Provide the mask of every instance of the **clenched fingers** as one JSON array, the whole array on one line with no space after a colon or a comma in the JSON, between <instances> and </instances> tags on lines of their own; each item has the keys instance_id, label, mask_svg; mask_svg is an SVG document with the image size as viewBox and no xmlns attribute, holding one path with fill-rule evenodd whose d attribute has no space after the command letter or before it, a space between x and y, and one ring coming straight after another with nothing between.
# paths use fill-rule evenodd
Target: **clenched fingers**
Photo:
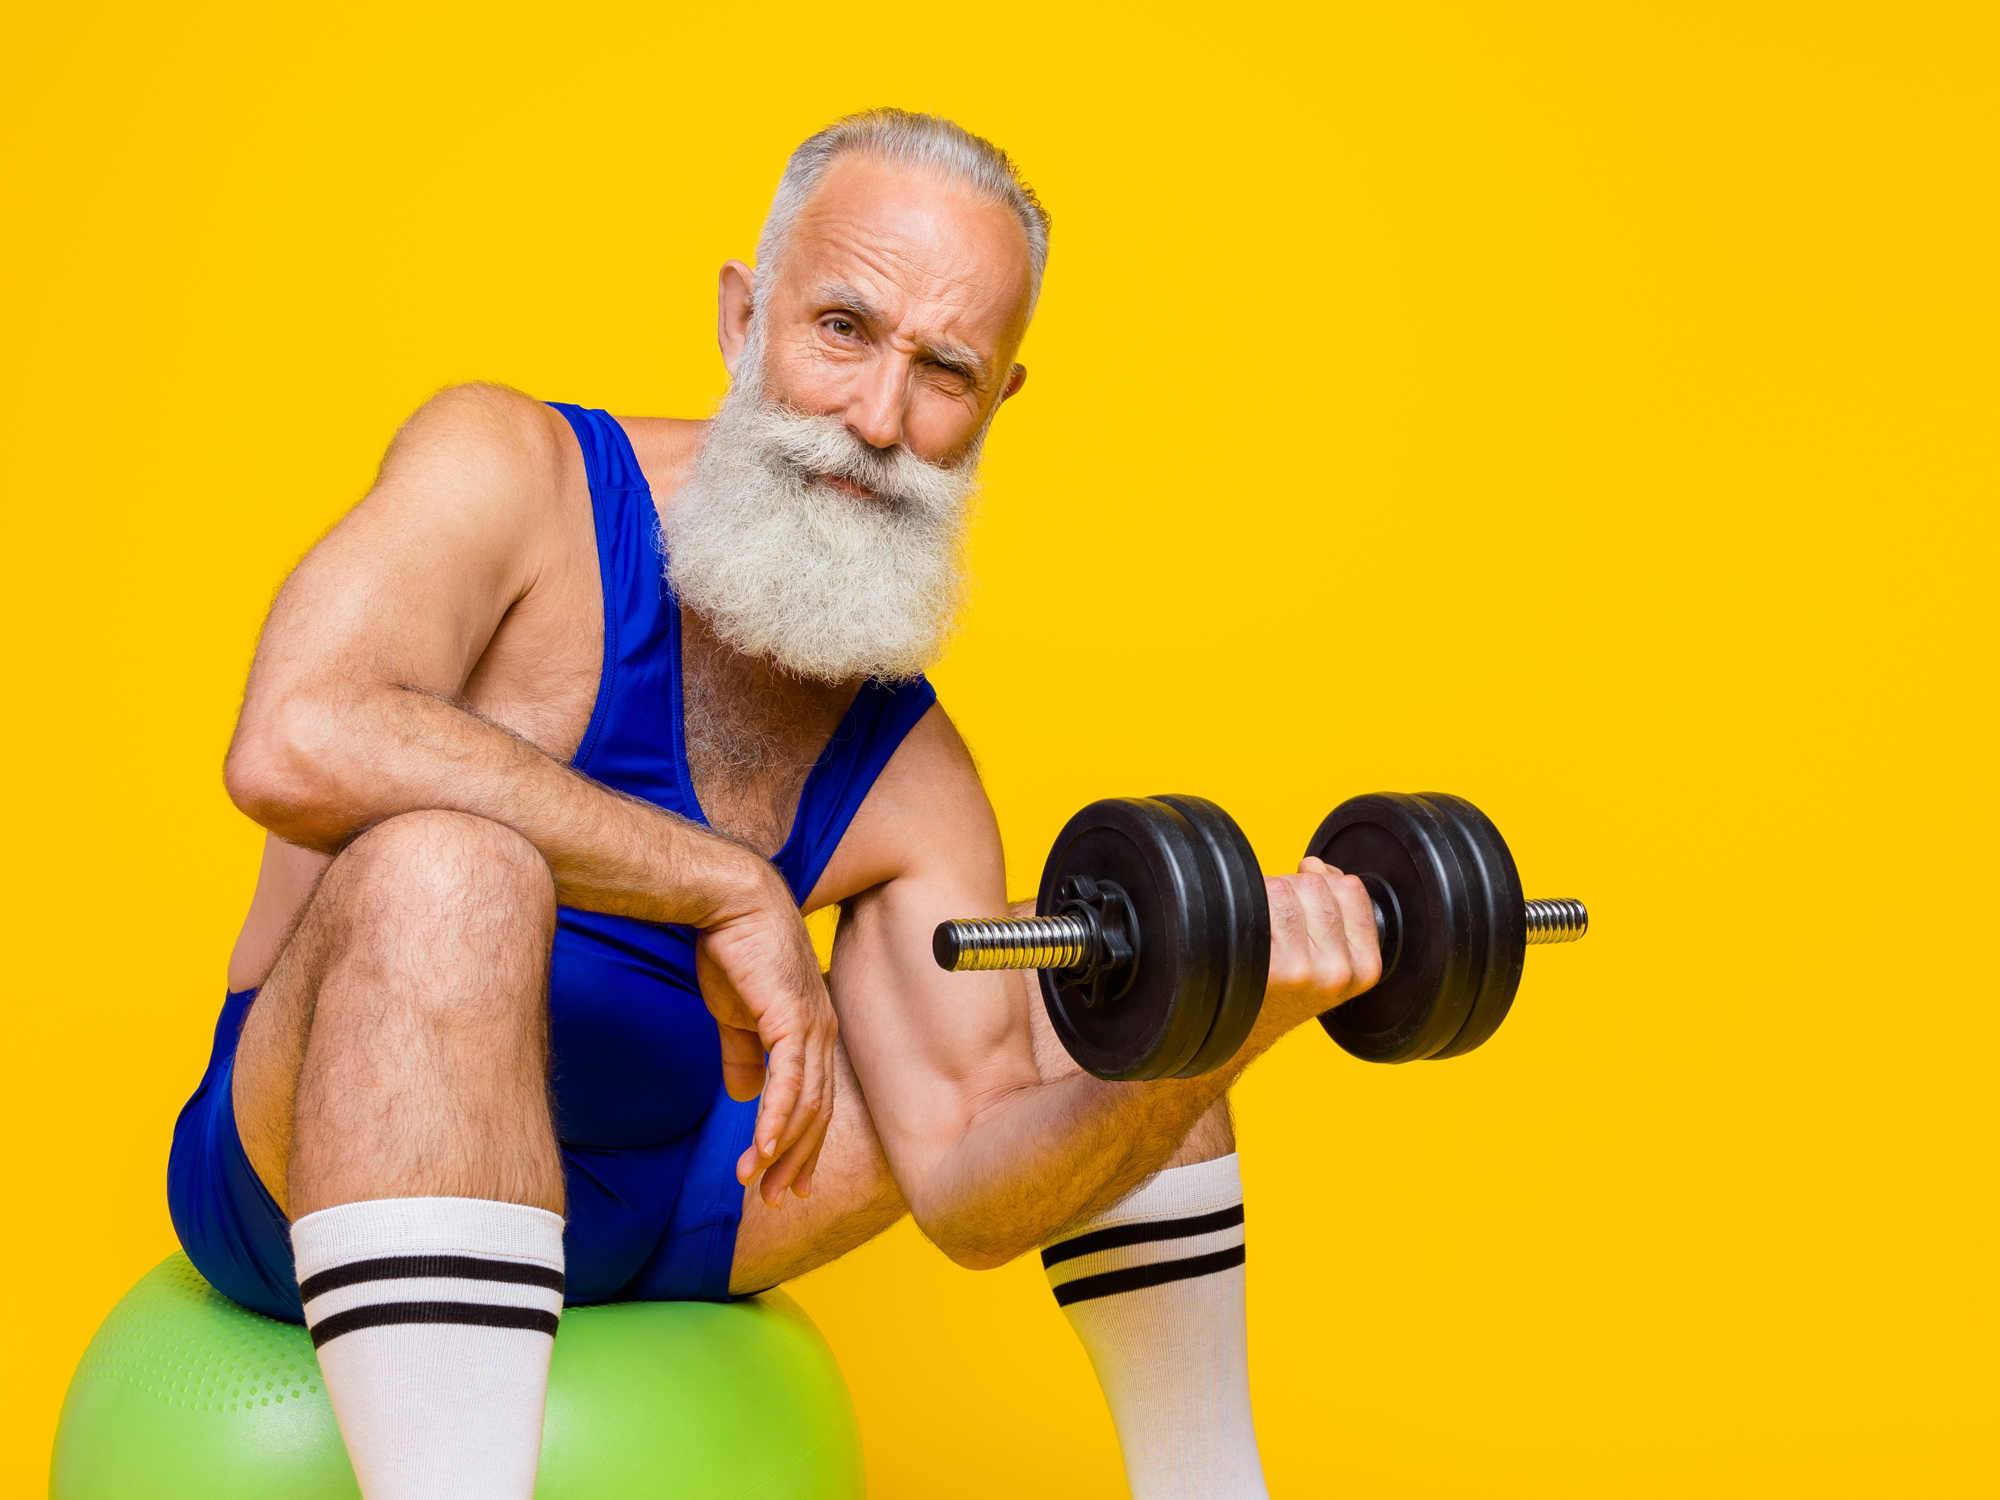
<instances>
[{"instance_id":1,"label":"clenched fingers","mask_svg":"<svg viewBox=\"0 0 2000 1500\"><path fill-rule=\"evenodd\" d=\"M1273 928L1269 988L1297 1002L1300 1020L1326 1011L1370 987L1379 978L1380 961L1371 902L1361 881L1309 856L1296 875L1266 879Z\"/></svg>"},{"instance_id":2,"label":"clenched fingers","mask_svg":"<svg viewBox=\"0 0 2000 1500\"><path fill-rule=\"evenodd\" d=\"M1338 905L1350 961L1350 987L1346 999L1374 987L1381 977L1380 935L1376 923L1373 899L1360 879L1309 856L1301 864L1301 874L1316 873L1325 877Z\"/></svg>"}]
</instances>

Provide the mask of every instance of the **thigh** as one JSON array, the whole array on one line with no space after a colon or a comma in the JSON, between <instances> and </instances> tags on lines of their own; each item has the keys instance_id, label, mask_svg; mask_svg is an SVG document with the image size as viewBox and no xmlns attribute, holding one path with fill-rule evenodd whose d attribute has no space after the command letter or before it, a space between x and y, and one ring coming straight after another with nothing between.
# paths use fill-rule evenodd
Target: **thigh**
<instances>
[{"instance_id":1,"label":"thigh","mask_svg":"<svg viewBox=\"0 0 2000 1500\"><path fill-rule=\"evenodd\" d=\"M231 1101L235 1041L250 997L241 992L230 995L218 1023L216 1048L199 1087L176 1120L168 1163L167 1191L170 1214L184 1251L209 1283L235 1301L265 1315L292 1322L302 1321L286 1217L255 1173L242 1148Z\"/></svg>"},{"instance_id":2,"label":"thigh","mask_svg":"<svg viewBox=\"0 0 2000 1500\"><path fill-rule=\"evenodd\" d=\"M843 1043L837 1045L834 1115L814 1179L813 1197L802 1200L788 1193L777 1208L768 1207L754 1187L744 1191L743 1215L737 1233L728 1289L738 1295L776 1286L840 1257L895 1224L908 1210L892 1176Z\"/></svg>"},{"instance_id":3,"label":"thigh","mask_svg":"<svg viewBox=\"0 0 2000 1500\"><path fill-rule=\"evenodd\" d=\"M298 1082L310 1033L320 951L327 945L326 920L317 900L310 897L294 922L243 1023L230 1080L234 1125L244 1157L274 1201L283 1206Z\"/></svg>"}]
</instances>

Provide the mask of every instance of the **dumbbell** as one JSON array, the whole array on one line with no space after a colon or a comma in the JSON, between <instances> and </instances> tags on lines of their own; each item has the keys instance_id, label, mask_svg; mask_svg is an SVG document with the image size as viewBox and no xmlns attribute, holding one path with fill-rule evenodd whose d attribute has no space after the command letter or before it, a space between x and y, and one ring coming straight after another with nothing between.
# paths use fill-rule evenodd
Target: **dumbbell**
<instances>
[{"instance_id":1,"label":"dumbbell","mask_svg":"<svg viewBox=\"0 0 2000 1500\"><path fill-rule=\"evenodd\" d=\"M933 956L948 971L1036 969L1049 1020L1072 1058L1093 1075L1114 1081L1196 1076L1226 1064L1248 1037L1261 1006L1269 964L1270 918L1265 887L1248 841L1228 813L1201 797L1171 795L1096 801L1068 820L1044 867L1034 918L947 920L934 931ZM1460 1056L1487 1041L1507 1014L1521 977L1527 945L1578 940L1587 929L1587 911L1578 900L1524 900L1514 861L1493 823L1471 803L1450 794L1377 793L1344 801L1319 825L1307 853L1360 878L1373 903L1384 965L1377 985L1318 1018L1333 1040L1358 1058L1387 1063Z\"/></svg>"}]
</instances>

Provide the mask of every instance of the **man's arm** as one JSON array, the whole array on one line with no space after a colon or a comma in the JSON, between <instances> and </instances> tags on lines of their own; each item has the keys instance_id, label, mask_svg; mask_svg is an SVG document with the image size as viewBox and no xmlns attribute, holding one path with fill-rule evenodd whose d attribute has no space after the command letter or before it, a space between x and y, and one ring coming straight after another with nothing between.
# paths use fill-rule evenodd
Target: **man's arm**
<instances>
[{"instance_id":1,"label":"man's arm","mask_svg":"<svg viewBox=\"0 0 2000 1500\"><path fill-rule=\"evenodd\" d=\"M581 776L532 740L548 711L524 703L508 729L470 710L463 697L505 617L532 622L536 639L557 639L580 622L550 608L580 561L596 576L589 493L559 414L512 391L468 387L434 398L400 432L369 495L307 555L280 592L260 640L224 776L238 808L285 840L329 854L384 819L418 809L451 809L505 824L531 841L550 865L562 904L701 928L702 990L722 1029L725 1075L736 1098L754 1097L771 1063L755 1135L768 1199L795 1181L806 1191L831 1107L833 1018L809 942L777 870L737 844Z\"/></svg>"},{"instance_id":2,"label":"man's arm","mask_svg":"<svg viewBox=\"0 0 2000 1500\"><path fill-rule=\"evenodd\" d=\"M975 1268L997 1266L1118 1199L1159 1167L1246 1065L1290 1029L1369 987L1380 974L1370 909L1360 883L1310 860L1298 875L1268 880L1273 932L1270 981L1257 1025L1235 1059L1218 1071L1193 1079L1113 1084L1082 1073L1044 1084L1037 1073L1017 975L1006 973L945 974L931 958L930 934L940 919L1004 915L1003 871L997 827L969 759L943 712L934 709L883 773L845 874L857 884L873 873L882 879L845 904L831 973L848 1051L894 1174L921 1228L957 1262Z\"/></svg>"}]
</instances>

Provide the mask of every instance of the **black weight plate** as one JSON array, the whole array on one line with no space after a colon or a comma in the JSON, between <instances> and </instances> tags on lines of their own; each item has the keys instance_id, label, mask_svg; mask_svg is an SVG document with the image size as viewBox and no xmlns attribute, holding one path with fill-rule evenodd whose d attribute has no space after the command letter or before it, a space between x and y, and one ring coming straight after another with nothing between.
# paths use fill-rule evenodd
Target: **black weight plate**
<instances>
[{"instance_id":1,"label":"black weight plate","mask_svg":"<svg viewBox=\"0 0 2000 1500\"><path fill-rule=\"evenodd\" d=\"M1385 792L1352 798L1335 809L1317 830L1307 852L1349 874L1373 874L1394 889L1404 926L1396 969L1367 992L1320 1016L1321 1025L1338 1044L1357 1057L1376 1062L1403 1062L1425 1058L1455 1039L1471 1012L1476 986L1474 900L1453 831L1443 816L1418 797Z\"/></svg>"},{"instance_id":2,"label":"black weight plate","mask_svg":"<svg viewBox=\"0 0 2000 1500\"><path fill-rule=\"evenodd\" d=\"M1214 1024L1192 1058L1175 1076L1192 1077L1208 1073L1230 1061L1246 1041L1260 1011L1269 968L1270 929L1268 899L1254 852L1235 820L1215 803L1195 796L1163 795L1155 798L1181 812L1201 837L1208 856L1210 931L1221 987Z\"/></svg>"},{"instance_id":3,"label":"black weight plate","mask_svg":"<svg viewBox=\"0 0 2000 1500\"><path fill-rule=\"evenodd\" d=\"M1201 838L1180 812L1153 799L1119 798L1094 802L1075 815L1058 835L1044 869L1036 910L1047 915L1057 910L1063 880L1078 875L1116 882L1132 901L1139 950L1131 985L1121 997L1091 1008L1079 990L1059 988L1056 971L1041 970L1040 985L1051 1023L1066 1049L1086 1071L1109 1080L1168 1078L1184 1067L1213 1026L1219 981L1207 944L1210 919Z\"/></svg>"},{"instance_id":4,"label":"black weight plate","mask_svg":"<svg viewBox=\"0 0 2000 1500\"><path fill-rule=\"evenodd\" d=\"M1450 794L1426 793L1421 796L1454 824L1466 869L1488 909L1483 970L1471 1013L1455 1039L1431 1056L1433 1061L1462 1055L1486 1042L1508 1014L1522 975L1525 958L1525 898L1514 861L1496 826L1474 804Z\"/></svg>"}]
</instances>

